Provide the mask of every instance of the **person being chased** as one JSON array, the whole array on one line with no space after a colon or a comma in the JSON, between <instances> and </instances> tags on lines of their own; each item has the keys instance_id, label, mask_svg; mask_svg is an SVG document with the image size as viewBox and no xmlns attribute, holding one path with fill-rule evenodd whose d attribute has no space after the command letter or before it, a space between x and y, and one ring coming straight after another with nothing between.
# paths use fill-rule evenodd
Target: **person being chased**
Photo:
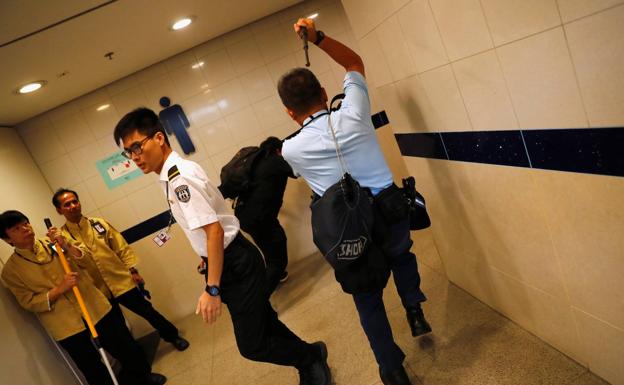
<instances>
[{"instance_id":1,"label":"person being chased","mask_svg":"<svg viewBox=\"0 0 624 385\"><path fill-rule=\"evenodd\" d=\"M344 98L338 110L330 112L327 105L328 97L315 75L308 69L296 68L283 75L278 83L278 92L289 116L302 127L299 132L284 141L281 153L296 174L304 178L318 199L342 178L345 164L352 178L373 197L374 219L372 240L387 272L381 284L377 281L370 288L353 290L352 294L361 323L379 366L380 376L384 385L407 385L411 383L403 366L405 355L394 341L383 301L383 291L391 270L414 337L432 331L419 304L427 299L420 289L420 280L415 255L410 252L411 244L407 206L404 213L385 210L389 199L403 199L393 181L392 175L381 150L371 121L370 106L364 65L360 57L348 47L317 30L312 19L299 19L294 25L295 32L299 34L303 28L307 28L307 38L347 71L344 78ZM357 274L372 276L366 269L353 273L347 269L343 271L336 270L336 276L346 292L344 283ZM353 244L346 247L345 253L355 254L361 251L360 245ZM369 252L364 258L373 258ZM338 158L338 147L342 158Z\"/></svg>"},{"instance_id":2,"label":"person being chased","mask_svg":"<svg viewBox=\"0 0 624 385\"><path fill-rule=\"evenodd\" d=\"M302 385L330 385L331 376L327 361L327 349L323 342L308 343L303 341L279 320L266 295L266 280L264 263L258 249L240 233L238 219L227 210L226 203L222 195L197 163L184 159L171 149L167 136L155 113L147 108L140 108L126 114L115 127L114 134L115 143L123 145L125 157L131 158L144 174L153 173L159 176L159 180L173 216L186 235L195 252L206 262L207 270L204 275L205 287L198 299L196 310L208 324L214 323L221 313L222 300L228 307L238 348L241 355L251 360L295 367L299 372Z\"/></svg>"},{"instance_id":3,"label":"person being chased","mask_svg":"<svg viewBox=\"0 0 624 385\"><path fill-rule=\"evenodd\" d=\"M234 212L240 223L241 229L250 235L263 254L266 263L267 289L269 296L274 292L280 282L284 282L288 277L286 269L288 263L287 240L286 234L278 219L278 215L282 205L288 178L294 178L293 171L281 155L282 140L276 137L267 137L258 148L259 154L253 159L253 165L249 171L249 179L248 186L236 196L228 196L228 190L218 186L225 198L236 198Z\"/></svg>"}]
</instances>

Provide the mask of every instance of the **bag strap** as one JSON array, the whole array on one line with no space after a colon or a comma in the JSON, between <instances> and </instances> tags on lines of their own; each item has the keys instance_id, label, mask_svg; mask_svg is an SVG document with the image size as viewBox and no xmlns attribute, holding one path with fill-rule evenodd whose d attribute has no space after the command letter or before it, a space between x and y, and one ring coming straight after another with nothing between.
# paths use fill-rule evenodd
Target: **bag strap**
<instances>
[{"instance_id":1,"label":"bag strap","mask_svg":"<svg viewBox=\"0 0 624 385\"><path fill-rule=\"evenodd\" d=\"M341 150L337 140L334 128L331 119L331 112L337 111L341 107L341 103L335 108L331 107L336 101L341 100L345 97L345 93L339 94L332 98L330 105L330 113L328 117L329 126L335 146L336 150L337 157L338 157L341 169L343 175L349 172Z\"/></svg>"},{"instance_id":2,"label":"bag strap","mask_svg":"<svg viewBox=\"0 0 624 385\"><path fill-rule=\"evenodd\" d=\"M335 102L344 98L346 94L342 93L335 96L330 103L330 112L328 119L329 126L335 146L337 155L341 169L342 175L341 179L339 180L341 189L345 200L344 203L352 209L357 205L360 198L358 188L354 189L354 183L355 181L350 174L342 152L337 140L335 131L331 119L331 112L336 112L341 106L340 102L336 108L332 107ZM352 206L349 202L355 200ZM353 195L357 192L357 196Z\"/></svg>"}]
</instances>

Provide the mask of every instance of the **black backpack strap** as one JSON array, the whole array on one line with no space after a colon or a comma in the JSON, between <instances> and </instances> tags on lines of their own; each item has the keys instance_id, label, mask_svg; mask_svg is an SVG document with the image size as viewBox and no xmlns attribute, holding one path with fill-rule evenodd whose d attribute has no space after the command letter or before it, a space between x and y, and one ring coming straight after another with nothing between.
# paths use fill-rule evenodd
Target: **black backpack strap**
<instances>
[{"instance_id":1,"label":"black backpack strap","mask_svg":"<svg viewBox=\"0 0 624 385\"><path fill-rule=\"evenodd\" d=\"M337 94L337 95L333 97L330 103L330 112L333 112L339 110L341 107L341 100L345 98L345 94L343 93L339 94ZM336 101L340 101L336 107L332 107L333 105Z\"/></svg>"}]
</instances>

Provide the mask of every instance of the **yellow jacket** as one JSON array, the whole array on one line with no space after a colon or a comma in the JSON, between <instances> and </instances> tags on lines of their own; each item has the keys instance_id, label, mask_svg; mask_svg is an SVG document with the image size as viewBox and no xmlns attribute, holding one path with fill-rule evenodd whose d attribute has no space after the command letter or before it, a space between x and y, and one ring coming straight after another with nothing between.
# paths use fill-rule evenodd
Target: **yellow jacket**
<instances>
[{"instance_id":1,"label":"yellow jacket","mask_svg":"<svg viewBox=\"0 0 624 385\"><path fill-rule=\"evenodd\" d=\"M123 237L116 229L103 219L82 217L79 223L67 222L61 227L65 237L83 244L90 252L88 257L76 262L83 268L87 270L92 277L97 287L108 297L117 297L136 287L129 270L137 264L137 257Z\"/></svg>"},{"instance_id":2,"label":"yellow jacket","mask_svg":"<svg viewBox=\"0 0 624 385\"><path fill-rule=\"evenodd\" d=\"M35 241L34 251L20 249L16 249L6 263L1 275L6 285L23 308L36 314L40 321L52 337L58 341L79 333L85 329L80 308L72 290L67 291L52 303L48 299L48 292L61 283L65 275L64 271L58 256L53 256L49 244L49 239L45 238ZM77 285L85 302L86 307L94 323L102 319L111 309L111 305L103 294L97 289L88 273L79 269L71 258L67 259L72 270L80 272ZM82 251L84 259L88 257L89 252L83 245L72 243Z\"/></svg>"}]
</instances>

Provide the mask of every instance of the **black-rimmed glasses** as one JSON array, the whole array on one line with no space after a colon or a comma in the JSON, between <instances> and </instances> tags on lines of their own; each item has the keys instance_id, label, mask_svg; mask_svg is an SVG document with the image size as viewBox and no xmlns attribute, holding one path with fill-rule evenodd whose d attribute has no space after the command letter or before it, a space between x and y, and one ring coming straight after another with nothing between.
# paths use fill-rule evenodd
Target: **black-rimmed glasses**
<instances>
[{"instance_id":1,"label":"black-rimmed glasses","mask_svg":"<svg viewBox=\"0 0 624 385\"><path fill-rule=\"evenodd\" d=\"M141 155L143 151L143 147L147 140L151 139L155 135L151 135L147 137L138 142L133 143L130 147L124 149L121 154L125 157L129 159L131 159L133 154L136 155Z\"/></svg>"}]
</instances>

